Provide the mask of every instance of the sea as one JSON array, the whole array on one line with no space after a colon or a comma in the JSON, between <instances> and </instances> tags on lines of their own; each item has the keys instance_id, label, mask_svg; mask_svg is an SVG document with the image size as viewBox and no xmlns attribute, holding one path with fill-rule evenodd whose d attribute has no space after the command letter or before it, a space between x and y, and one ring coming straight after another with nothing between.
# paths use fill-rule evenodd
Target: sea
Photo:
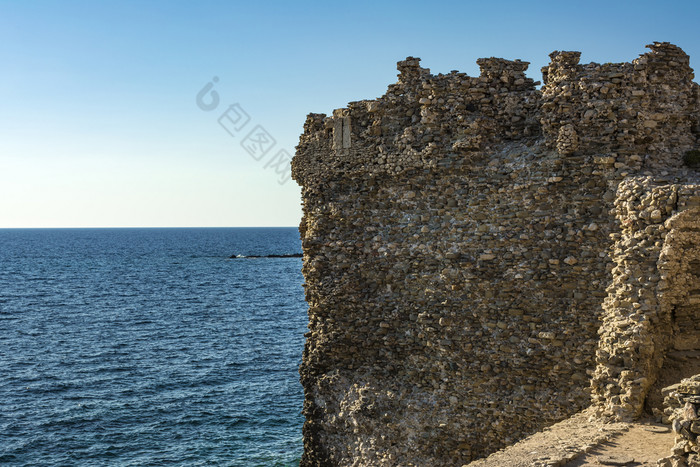
<instances>
[{"instance_id":1,"label":"sea","mask_svg":"<svg viewBox=\"0 0 700 467\"><path fill-rule=\"evenodd\" d=\"M298 466L302 451L303 393L298 374L307 322L300 258L244 258L250 256L299 254L302 249L297 228L128 228L122 229L0 229L0 465L17 466L200 466Z\"/></svg>"}]
</instances>

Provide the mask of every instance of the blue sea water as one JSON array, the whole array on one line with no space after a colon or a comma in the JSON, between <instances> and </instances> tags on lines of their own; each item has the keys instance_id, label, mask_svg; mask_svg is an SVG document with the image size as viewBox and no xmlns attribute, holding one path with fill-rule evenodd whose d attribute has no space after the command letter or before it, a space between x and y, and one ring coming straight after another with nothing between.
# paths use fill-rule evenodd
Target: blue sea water
<instances>
[{"instance_id":1,"label":"blue sea water","mask_svg":"<svg viewBox=\"0 0 700 467\"><path fill-rule=\"evenodd\" d=\"M251 255L300 253L301 247L296 228L215 228L200 229L0 229L0 465L118 465L123 466L172 465L281 466L298 465L302 447L301 436L303 394L298 373L307 321L300 258L228 259L232 254Z\"/></svg>"}]
</instances>

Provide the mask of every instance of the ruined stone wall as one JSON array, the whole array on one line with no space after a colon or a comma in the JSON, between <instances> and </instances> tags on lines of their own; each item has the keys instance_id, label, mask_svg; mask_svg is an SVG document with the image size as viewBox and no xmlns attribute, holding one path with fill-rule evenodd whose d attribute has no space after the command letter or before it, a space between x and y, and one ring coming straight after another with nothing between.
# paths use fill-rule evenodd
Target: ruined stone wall
<instances>
[{"instance_id":1,"label":"ruined stone wall","mask_svg":"<svg viewBox=\"0 0 700 467\"><path fill-rule=\"evenodd\" d=\"M621 369L605 370L603 360L596 361L603 304L615 265L609 256L621 220L611 214L621 181L637 175L653 175L662 168L680 172L684 153L697 147L698 88L684 52L668 43L654 43L650 52L631 63L579 65L577 52L553 52L541 91L525 74L527 62L480 58L481 76L473 78L459 72L434 76L412 56L398 64L399 78L380 99L352 103L328 116L310 113L292 165L293 176L302 187L304 217L300 226L310 326L300 374L305 391L304 465L462 465L580 410L590 402L590 379L597 365L595 392L602 407L614 396L605 388L619 380ZM613 347L620 333L611 332L609 340Z\"/></svg>"},{"instance_id":2,"label":"ruined stone wall","mask_svg":"<svg viewBox=\"0 0 700 467\"><path fill-rule=\"evenodd\" d=\"M663 389L664 396L664 413L675 434L676 441L671 450L671 455L660 460L656 463L660 467L687 466L692 467L700 465L700 445L698 437L700 433L700 374L696 374L690 377Z\"/></svg>"},{"instance_id":3,"label":"ruined stone wall","mask_svg":"<svg viewBox=\"0 0 700 467\"><path fill-rule=\"evenodd\" d=\"M614 213L619 220L620 230L613 235L612 257L615 263L604 308L597 359L598 365L592 382L593 400L601 407L601 414L629 420L641 414L646 400L648 410L661 409L661 388L700 371L700 177L690 171L654 176L630 177L619 185Z\"/></svg>"}]
</instances>

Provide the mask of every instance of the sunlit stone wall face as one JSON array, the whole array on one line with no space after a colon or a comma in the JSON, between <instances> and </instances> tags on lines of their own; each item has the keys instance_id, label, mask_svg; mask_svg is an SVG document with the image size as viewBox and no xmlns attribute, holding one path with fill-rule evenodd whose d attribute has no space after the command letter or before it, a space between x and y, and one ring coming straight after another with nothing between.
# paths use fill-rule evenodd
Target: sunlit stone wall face
<instances>
[{"instance_id":1,"label":"sunlit stone wall face","mask_svg":"<svg viewBox=\"0 0 700 467\"><path fill-rule=\"evenodd\" d=\"M685 186L698 172L683 165L684 154L698 147L698 91L687 56L673 44L655 43L649 52L631 63L579 65L577 52L553 52L541 88L524 74L528 63L494 58L480 59L481 75L473 78L458 72L434 76L412 56L398 63L399 77L382 98L352 103L330 115L309 114L292 164L293 176L302 187L304 217L300 226L310 327L300 373L305 392L304 466L463 465L589 406L592 392L602 411L618 415L627 402L635 412L643 401L614 399L628 368L654 379L656 353L625 360L599 350L601 322L615 284L613 270L620 264L613 248L621 234L619 200L640 177L660 186ZM658 212L648 212L649 224L634 224L640 229L662 224L679 210L672 202L658 201ZM623 335L609 318L610 329L601 331L608 347L624 347ZM661 248L663 242L650 242L644 248Z\"/></svg>"}]
</instances>

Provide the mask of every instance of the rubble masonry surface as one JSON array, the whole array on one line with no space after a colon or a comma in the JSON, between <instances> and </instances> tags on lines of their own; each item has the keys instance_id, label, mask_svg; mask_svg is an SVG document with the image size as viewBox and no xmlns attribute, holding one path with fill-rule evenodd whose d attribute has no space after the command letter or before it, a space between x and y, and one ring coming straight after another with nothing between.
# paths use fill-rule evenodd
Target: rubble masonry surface
<instances>
[{"instance_id":1,"label":"rubble masonry surface","mask_svg":"<svg viewBox=\"0 0 700 467\"><path fill-rule=\"evenodd\" d=\"M630 63L579 64L579 52L553 52L540 89L524 73L529 63L495 58L479 59L480 77L457 72L433 75L412 56L398 63L398 81L379 99L353 102L331 115L309 114L292 165L293 178L302 186L304 216L300 226L304 255L303 269L309 312L309 329L300 373L305 392L304 466L452 466L465 464L574 414L593 403L600 415L620 420L636 418L660 388L669 354L695 362L700 344L694 337L700 299L700 186L699 170L684 166L684 154L700 147L700 92L685 52L670 43L654 43L646 53Z\"/></svg>"}]
</instances>

